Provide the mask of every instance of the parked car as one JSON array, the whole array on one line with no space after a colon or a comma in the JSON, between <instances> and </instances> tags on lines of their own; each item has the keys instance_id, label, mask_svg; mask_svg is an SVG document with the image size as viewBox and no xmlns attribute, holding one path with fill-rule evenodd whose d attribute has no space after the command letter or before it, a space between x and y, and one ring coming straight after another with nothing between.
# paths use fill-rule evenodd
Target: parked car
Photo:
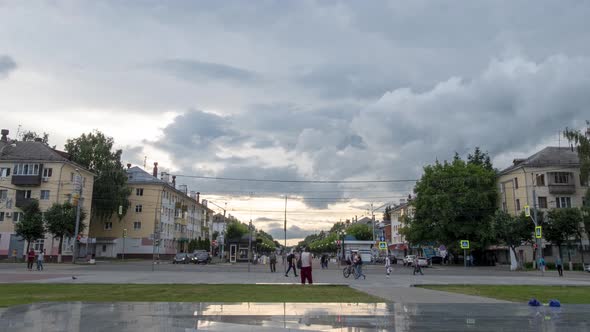
<instances>
[{"instance_id":1,"label":"parked car","mask_svg":"<svg viewBox=\"0 0 590 332\"><path fill-rule=\"evenodd\" d=\"M413 265L414 261L415 261L416 255L407 255L403 260L404 267L405 266L409 266Z\"/></svg>"},{"instance_id":2,"label":"parked car","mask_svg":"<svg viewBox=\"0 0 590 332\"><path fill-rule=\"evenodd\" d=\"M193 258L192 262L196 264L205 264L210 263L211 259L211 258L208 251L203 250L197 250L193 252Z\"/></svg>"},{"instance_id":3,"label":"parked car","mask_svg":"<svg viewBox=\"0 0 590 332\"><path fill-rule=\"evenodd\" d=\"M443 260L443 257L439 256L433 256L428 260L430 260L432 264L442 264Z\"/></svg>"},{"instance_id":4,"label":"parked car","mask_svg":"<svg viewBox=\"0 0 590 332\"><path fill-rule=\"evenodd\" d=\"M586 272L590 272L590 265L586 265L584 269Z\"/></svg>"},{"instance_id":5,"label":"parked car","mask_svg":"<svg viewBox=\"0 0 590 332\"><path fill-rule=\"evenodd\" d=\"M427 258L423 257L418 257L417 260L418 260L418 264L422 267L425 267L429 266L429 262Z\"/></svg>"},{"instance_id":6,"label":"parked car","mask_svg":"<svg viewBox=\"0 0 590 332\"><path fill-rule=\"evenodd\" d=\"M187 254L183 253L179 253L175 255L172 262L174 264L188 264L190 261L190 259Z\"/></svg>"},{"instance_id":7,"label":"parked car","mask_svg":"<svg viewBox=\"0 0 590 332\"><path fill-rule=\"evenodd\" d=\"M398 259L395 256L391 255L390 258L390 263L394 265L397 264Z\"/></svg>"}]
</instances>

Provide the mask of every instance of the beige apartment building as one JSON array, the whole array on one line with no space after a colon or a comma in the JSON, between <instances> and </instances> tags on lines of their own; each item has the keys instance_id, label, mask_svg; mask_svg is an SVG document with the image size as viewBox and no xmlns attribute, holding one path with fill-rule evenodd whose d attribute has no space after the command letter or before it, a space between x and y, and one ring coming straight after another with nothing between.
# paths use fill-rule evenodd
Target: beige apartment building
<instances>
[{"instance_id":1,"label":"beige apartment building","mask_svg":"<svg viewBox=\"0 0 590 332\"><path fill-rule=\"evenodd\" d=\"M390 231L386 233L389 251L396 257L404 257L409 254L410 250L407 242L404 237L400 232L401 228L404 227L404 217L413 217L415 209L411 202L404 200L400 200L400 204L392 208L391 213L391 218Z\"/></svg>"},{"instance_id":2,"label":"beige apartment building","mask_svg":"<svg viewBox=\"0 0 590 332\"><path fill-rule=\"evenodd\" d=\"M96 240L96 247L95 252L97 257L126 257L149 258L156 255L163 259L167 258L179 252L186 252L188 248L188 242L193 239L202 239L209 238L209 222L213 215L212 211L199 201L199 193L190 193L185 185L176 185L175 176L170 182L167 174L158 179L157 162L151 174L136 166L127 168L128 182L131 192L129 199L130 205L125 216L114 215L108 221L93 221L89 232Z\"/></svg>"},{"instance_id":3,"label":"beige apartment building","mask_svg":"<svg viewBox=\"0 0 590 332\"><path fill-rule=\"evenodd\" d=\"M567 147L547 147L527 158L514 160L512 165L500 172L497 180L500 194L500 208L512 215L520 215L527 205L532 209L536 206L539 210L544 211L556 208L581 207L584 203L584 197L589 185L581 181L580 174L580 165L577 152ZM520 258L524 261L532 261L532 248L528 247L518 248ZM557 255L557 249L544 242L543 256L549 257L551 262L553 256ZM575 261L579 260L579 254L582 248L576 247L570 253ZM586 238L584 247L588 248L588 242Z\"/></svg>"},{"instance_id":4,"label":"beige apartment building","mask_svg":"<svg viewBox=\"0 0 590 332\"><path fill-rule=\"evenodd\" d=\"M94 174L71 161L68 154L54 149L40 141L13 141L8 138L9 130L2 130L2 135L0 139L0 257L11 257L15 249L19 258L28 244L14 233L14 225L24 217L21 207L25 206L32 200L38 200L41 211L45 211L55 203L62 204L71 200L81 186L82 193L80 202L82 208L86 211L87 217L80 221L88 225L91 208ZM31 245L37 251L45 249L48 256L57 256L59 248L59 239L54 239L51 234L47 234L44 239L40 239ZM84 257L88 248L88 244L94 241L88 237L88 226L82 235L79 254ZM72 257L73 239L65 239L63 244L62 255Z\"/></svg>"}]
</instances>

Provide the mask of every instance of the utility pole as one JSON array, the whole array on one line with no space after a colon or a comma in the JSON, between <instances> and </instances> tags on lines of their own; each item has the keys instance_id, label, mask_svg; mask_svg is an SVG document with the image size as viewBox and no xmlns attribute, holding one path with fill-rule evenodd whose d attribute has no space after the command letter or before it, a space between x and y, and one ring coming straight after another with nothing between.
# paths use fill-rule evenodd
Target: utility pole
<instances>
[{"instance_id":1,"label":"utility pole","mask_svg":"<svg viewBox=\"0 0 590 332\"><path fill-rule=\"evenodd\" d=\"M287 245L287 196L285 193L285 201L284 220L284 247L283 258L286 253ZM286 274L287 269L286 264L284 264L285 274Z\"/></svg>"},{"instance_id":2,"label":"utility pole","mask_svg":"<svg viewBox=\"0 0 590 332\"><path fill-rule=\"evenodd\" d=\"M533 213L532 217L535 227L539 226L540 222L538 221L537 210L536 184L535 173L531 174L532 178L533 188L532 197L533 195ZM535 261L532 266L538 267L537 265L540 260L542 256L542 247L541 249L542 243L542 238L537 238L535 235L535 242L537 247L536 250L536 254Z\"/></svg>"},{"instance_id":3,"label":"utility pole","mask_svg":"<svg viewBox=\"0 0 590 332\"><path fill-rule=\"evenodd\" d=\"M253 257L251 248L252 236L252 221L250 218L249 227L249 239L248 262L248 272L250 272L250 268L251 262L252 257Z\"/></svg>"}]
</instances>

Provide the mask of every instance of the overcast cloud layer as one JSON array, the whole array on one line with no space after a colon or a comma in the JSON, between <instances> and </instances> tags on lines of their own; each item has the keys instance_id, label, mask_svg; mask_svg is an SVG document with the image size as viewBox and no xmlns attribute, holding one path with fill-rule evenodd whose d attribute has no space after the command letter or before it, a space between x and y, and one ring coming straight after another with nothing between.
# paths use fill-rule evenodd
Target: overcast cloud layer
<instances>
[{"instance_id":1,"label":"overcast cloud layer","mask_svg":"<svg viewBox=\"0 0 590 332\"><path fill-rule=\"evenodd\" d=\"M433 1L211 1L162 3L158 2L55 2L0 2L0 107L3 113L2 126L15 132L17 127L49 132L55 145L92 128L106 132L127 149L124 160L142 165L145 156L177 174L295 180L418 179L424 164L451 157L455 151L464 155L476 145L489 152L500 169L513 158L529 155L544 144L556 145L559 130L582 125L590 113L590 44L588 40L590 3L579 1L465 1L449 3ZM281 197L282 193L302 197L309 208L326 209L348 197L358 198L354 206L366 206L370 202L396 201L411 191L411 184L361 186L217 182L183 178L193 189L208 193ZM329 226L330 218L302 218L293 234ZM276 216L269 216L267 229L275 230Z\"/></svg>"}]
</instances>

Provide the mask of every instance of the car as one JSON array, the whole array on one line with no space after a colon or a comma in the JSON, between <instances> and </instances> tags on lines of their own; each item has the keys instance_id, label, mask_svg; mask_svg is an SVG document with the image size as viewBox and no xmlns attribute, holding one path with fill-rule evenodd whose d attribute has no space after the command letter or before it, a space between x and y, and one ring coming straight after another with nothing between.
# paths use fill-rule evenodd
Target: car
<instances>
[{"instance_id":1,"label":"car","mask_svg":"<svg viewBox=\"0 0 590 332\"><path fill-rule=\"evenodd\" d=\"M429 266L429 260L427 258L423 257L418 257L417 260L418 260L418 264L422 267L426 267Z\"/></svg>"},{"instance_id":2,"label":"car","mask_svg":"<svg viewBox=\"0 0 590 332\"><path fill-rule=\"evenodd\" d=\"M439 256L433 256L429 258L429 259L432 264L442 264L443 260L443 257Z\"/></svg>"},{"instance_id":3,"label":"car","mask_svg":"<svg viewBox=\"0 0 590 332\"><path fill-rule=\"evenodd\" d=\"M390 263L395 265L395 263L396 265L398 260L395 256L391 255L393 256L390 256Z\"/></svg>"},{"instance_id":4,"label":"car","mask_svg":"<svg viewBox=\"0 0 590 332\"><path fill-rule=\"evenodd\" d=\"M174 264L187 264L191 261L190 260L187 254L183 253L179 253L175 255L172 262Z\"/></svg>"},{"instance_id":5,"label":"car","mask_svg":"<svg viewBox=\"0 0 590 332\"><path fill-rule=\"evenodd\" d=\"M211 259L211 258L208 251L203 250L197 250L193 252L193 258L192 262L196 264L205 264L210 263Z\"/></svg>"},{"instance_id":6,"label":"car","mask_svg":"<svg viewBox=\"0 0 590 332\"><path fill-rule=\"evenodd\" d=\"M585 271L590 273L590 265L586 265L584 269Z\"/></svg>"},{"instance_id":7,"label":"car","mask_svg":"<svg viewBox=\"0 0 590 332\"><path fill-rule=\"evenodd\" d=\"M408 255L404 257L403 261L403 265L406 266L411 266L413 264L416 257L416 255Z\"/></svg>"}]
</instances>

